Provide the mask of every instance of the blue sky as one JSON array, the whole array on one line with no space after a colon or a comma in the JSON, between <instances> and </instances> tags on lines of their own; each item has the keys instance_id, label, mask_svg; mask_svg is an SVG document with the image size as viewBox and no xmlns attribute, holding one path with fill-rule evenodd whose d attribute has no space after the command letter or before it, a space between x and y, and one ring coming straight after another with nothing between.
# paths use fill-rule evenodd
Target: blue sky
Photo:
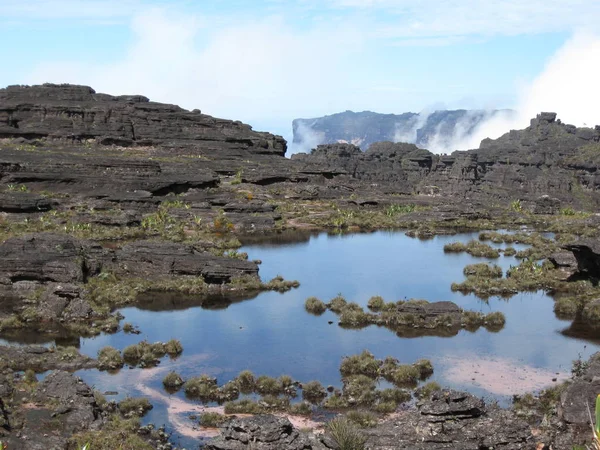
<instances>
[{"instance_id":1,"label":"blue sky","mask_svg":"<svg viewBox=\"0 0 600 450\"><path fill-rule=\"evenodd\" d=\"M312 117L350 109L397 113L438 108L515 108L524 102L523 93L542 76L575 32L592 29L600 18L600 2L593 0L499 0L483 2L476 0L271 0L254 1L32 0L25 2L0 0L0 56L5 65L0 74L0 85L52 82L81 83L110 94L139 93L158 101L180 104L188 109L197 108L209 114L248 122L256 128L288 135L292 118Z\"/></svg>"}]
</instances>

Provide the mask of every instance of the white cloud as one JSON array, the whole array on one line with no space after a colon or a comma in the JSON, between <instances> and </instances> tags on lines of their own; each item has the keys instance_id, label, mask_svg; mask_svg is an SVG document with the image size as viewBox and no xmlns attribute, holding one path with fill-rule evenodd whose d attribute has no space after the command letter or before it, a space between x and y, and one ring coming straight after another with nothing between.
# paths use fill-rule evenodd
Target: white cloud
<instances>
[{"instance_id":1,"label":"white cloud","mask_svg":"<svg viewBox=\"0 0 600 450\"><path fill-rule=\"evenodd\" d=\"M476 149L483 138L497 138L512 129L521 129L527 127L531 119L541 112L556 112L563 122L581 126L591 126L600 125L600 91L597 87L600 70L600 35L583 32L575 35L557 51L549 61L542 72L533 81L522 88L515 115L505 114L496 116L478 126L473 133L462 133L460 124L450 142L440 144L441 140L433 140L430 150L440 153L445 153L458 149Z\"/></svg>"},{"instance_id":2,"label":"white cloud","mask_svg":"<svg viewBox=\"0 0 600 450\"><path fill-rule=\"evenodd\" d=\"M425 38L467 36L472 35L490 36L497 35L516 35L563 31L585 28L595 29L600 18L600 2L589 0L489 0L485 1L475 0L329 0L329 4L340 9L353 9L365 12L385 13L387 17L387 25L378 27L376 33L382 38Z\"/></svg>"},{"instance_id":3,"label":"white cloud","mask_svg":"<svg viewBox=\"0 0 600 450\"><path fill-rule=\"evenodd\" d=\"M94 65L65 61L42 63L32 75L27 83L70 82L91 85L98 91L114 94L141 93L155 100L179 104L187 108L199 108L212 115L254 122L282 116L292 118L297 114L309 113L315 105L325 106L334 99L341 103L348 89L345 73L351 65L350 56L361 48L360 34L348 27L331 29L327 26L317 27L302 31L292 30L283 18L277 16L267 17L260 20L235 23L225 27L206 28L211 18L168 14L161 10L155 9L135 17L131 26L136 37L122 61Z\"/></svg>"}]
</instances>

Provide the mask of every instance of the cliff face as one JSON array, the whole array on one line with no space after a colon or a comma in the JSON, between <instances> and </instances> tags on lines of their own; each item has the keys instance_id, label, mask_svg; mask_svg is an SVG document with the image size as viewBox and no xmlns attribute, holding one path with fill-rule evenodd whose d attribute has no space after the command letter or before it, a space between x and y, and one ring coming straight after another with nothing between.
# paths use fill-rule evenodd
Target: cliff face
<instances>
[{"instance_id":1,"label":"cliff face","mask_svg":"<svg viewBox=\"0 0 600 450\"><path fill-rule=\"evenodd\" d=\"M554 113L542 113L532 120L530 126L524 130L510 132L495 140L484 140L480 148L475 150L454 152L450 155L436 155L409 144L375 143L364 154L358 147L347 144L326 145L320 146L309 155L294 155L293 159L308 164L327 164L330 170L337 167L345 169L355 178L366 181L393 184L399 193L456 196L463 198L510 198L515 199L546 195L550 195L589 208L596 208L600 201L600 128L579 128L561 123Z\"/></svg>"},{"instance_id":2,"label":"cliff face","mask_svg":"<svg viewBox=\"0 0 600 450\"><path fill-rule=\"evenodd\" d=\"M447 147L453 139L469 136L480 123L498 114L512 114L509 110L496 111L468 110L440 110L429 114L425 113L383 114L368 111L355 113L350 111L312 119L297 119L293 121L293 141L297 144L305 144L316 140L321 144L348 143L356 145L366 151L373 143L381 141L406 142L415 144L422 148Z\"/></svg>"},{"instance_id":3,"label":"cliff face","mask_svg":"<svg viewBox=\"0 0 600 450\"><path fill-rule=\"evenodd\" d=\"M126 147L159 145L199 150L208 157L217 152L220 158L243 156L247 153L284 156L287 144L281 137L253 131L250 126L234 121L219 119L203 114L199 110L187 111L177 106L153 102L141 95L117 96L96 93L92 88L85 86L47 84L40 86L13 86L0 90L0 138L24 137L28 139L45 138L76 142L92 139L103 145L115 144Z\"/></svg>"}]
</instances>

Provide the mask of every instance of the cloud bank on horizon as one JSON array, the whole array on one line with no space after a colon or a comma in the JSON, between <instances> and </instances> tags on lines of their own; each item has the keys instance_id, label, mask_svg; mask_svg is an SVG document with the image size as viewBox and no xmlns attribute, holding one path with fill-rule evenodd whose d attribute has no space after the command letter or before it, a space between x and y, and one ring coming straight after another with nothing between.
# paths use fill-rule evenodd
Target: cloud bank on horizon
<instances>
[{"instance_id":1,"label":"cloud bank on horizon","mask_svg":"<svg viewBox=\"0 0 600 450\"><path fill-rule=\"evenodd\" d=\"M147 0L34 0L0 3L0 29L24 29L40 27L62 29L75 22L89 24L89 33L108 27L123 34L111 58L78 58L77 43L65 36L66 46L62 60L43 60L22 68L25 79L7 79L8 83L68 82L91 85L98 91L114 94L139 93L156 100L198 109L212 115L241 120L270 131L286 133L295 117L316 116L350 109L400 113L410 110L422 110L440 101L450 108L515 108L518 112L517 118L492 118L467 137L458 132L450 148L436 151L477 147L483 137L497 137L510 129L526 126L531 117L543 110L556 111L565 123L600 125L600 94L595 77L600 71L600 37L590 32L600 19L600 2L549 0L497 0L484 3L476 0L425 0L418 2L403 0L285 0L240 1L224 7L220 2L200 6L181 1Z\"/></svg>"}]
</instances>

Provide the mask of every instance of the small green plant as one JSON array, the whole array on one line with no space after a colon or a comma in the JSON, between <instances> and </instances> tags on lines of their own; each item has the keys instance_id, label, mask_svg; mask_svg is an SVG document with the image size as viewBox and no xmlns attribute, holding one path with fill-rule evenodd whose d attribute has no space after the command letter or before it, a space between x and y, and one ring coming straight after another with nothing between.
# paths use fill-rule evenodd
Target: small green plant
<instances>
[{"instance_id":1,"label":"small green plant","mask_svg":"<svg viewBox=\"0 0 600 450\"><path fill-rule=\"evenodd\" d=\"M563 208L560 210L560 214L566 216L572 216L576 215L576 211L573 208L569 207L565 207L567 208Z\"/></svg>"},{"instance_id":2,"label":"small green plant","mask_svg":"<svg viewBox=\"0 0 600 450\"><path fill-rule=\"evenodd\" d=\"M364 437L347 418L336 418L327 424L327 430L336 444L339 450L364 450L366 440Z\"/></svg>"},{"instance_id":3,"label":"small green plant","mask_svg":"<svg viewBox=\"0 0 600 450\"><path fill-rule=\"evenodd\" d=\"M512 201L510 205L511 209L516 212L521 212L523 211L523 207L521 202L518 198L517 200Z\"/></svg>"},{"instance_id":4,"label":"small green plant","mask_svg":"<svg viewBox=\"0 0 600 450\"><path fill-rule=\"evenodd\" d=\"M399 214L407 214L415 211L416 207L416 205L415 204L411 204L403 205L393 204L395 205L390 205L386 210L386 215L389 217L393 217Z\"/></svg>"},{"instance_id":5,"label":"small green plant","mask_svg":"<svg viewBox=\"0 0 600 450\"><path fill-rule=\"evenodd\" d=\"M28 192L28 188L24 185L22 185L8 184L7 187L8 190L14 192Z\"/></svg>"},{"instance_id":6,"label":"small green plant","mask_svg":"<svg viewBox=\"0 0 600 450\"><path fill-rule=\"evenodd\" d=\"M199 422L201 426L206 427L215 428L219 426L226 420L225 416L216 412L208 412L201 414Z\"/></svg>"}]
</instances>

